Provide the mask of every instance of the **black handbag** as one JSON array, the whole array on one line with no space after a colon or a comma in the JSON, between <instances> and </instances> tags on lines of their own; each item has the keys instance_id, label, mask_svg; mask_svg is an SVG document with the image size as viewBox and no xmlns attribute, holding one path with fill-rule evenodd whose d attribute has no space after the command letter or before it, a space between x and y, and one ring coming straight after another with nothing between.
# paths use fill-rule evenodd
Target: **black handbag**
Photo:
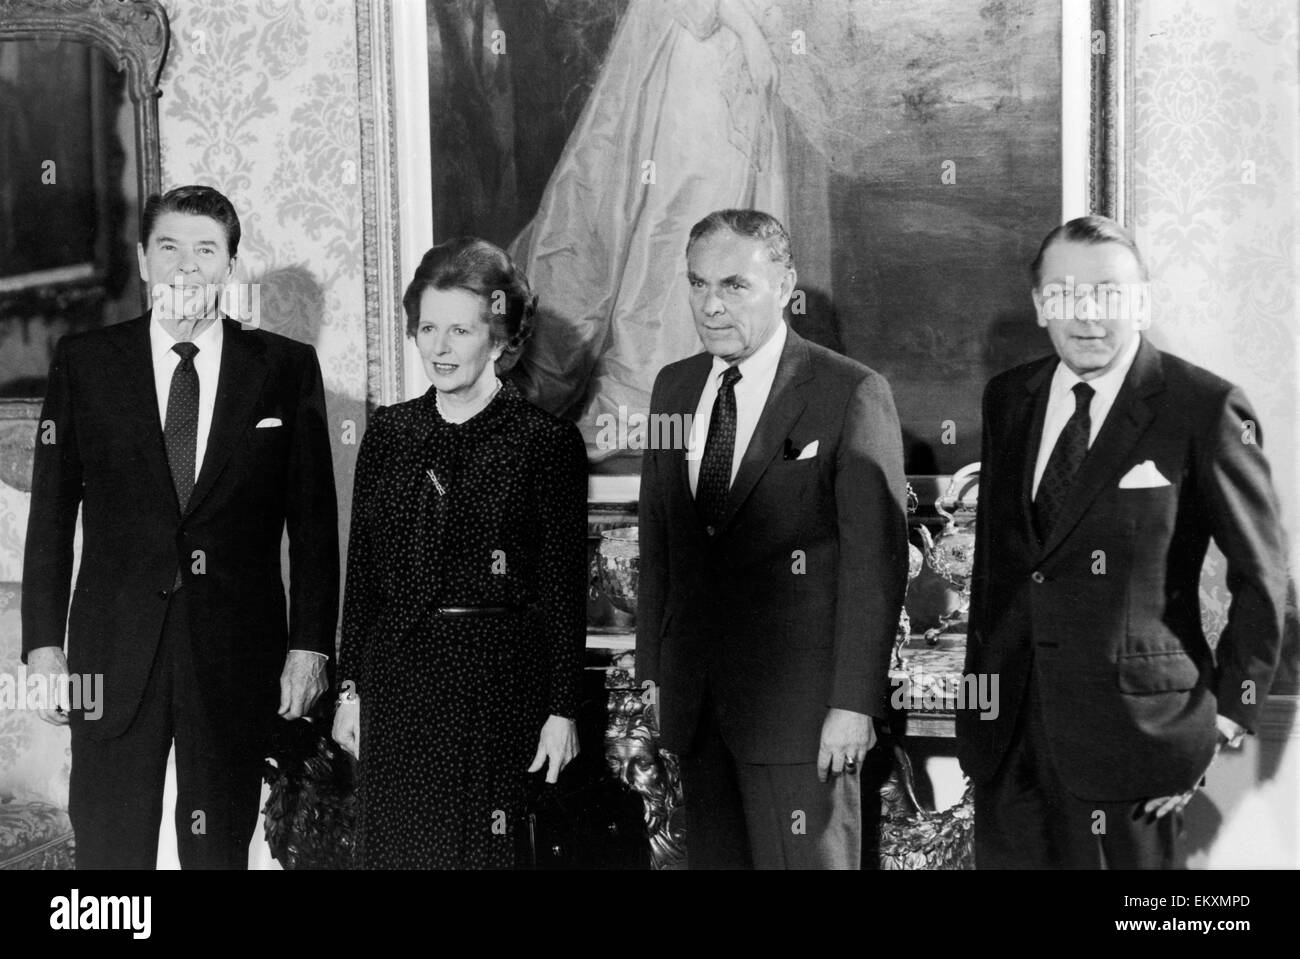
<instances>
[{"instance_id":1,"label":"black handbag","mask_svg":"<svg viewBox=\"0 0 1300 959\"><path fill-rule=\"evenodd\" d=\"M268 748L263 777L272 788L264 811L266 838L273 857L287 870L346 869L354 866L357 805L352 761L333 740L330 732L334 706L330 697L321 697L308 718L276 723Z\"/></svg>"},{"instance_id":2,"label":"black handbag","mask_svg":"<svg viewBox=\"0 0 1300 959\"><path fill-rule=\"evenodd\" d=\"M609 773L602 763L597 767L579 760L564 768L556 784L547 784L541 772L529 777L524 810L517 834L519 839L518 867L525 869L650 869L650 848L643 801L638 793Z\"/></svg>"}]
</instances>

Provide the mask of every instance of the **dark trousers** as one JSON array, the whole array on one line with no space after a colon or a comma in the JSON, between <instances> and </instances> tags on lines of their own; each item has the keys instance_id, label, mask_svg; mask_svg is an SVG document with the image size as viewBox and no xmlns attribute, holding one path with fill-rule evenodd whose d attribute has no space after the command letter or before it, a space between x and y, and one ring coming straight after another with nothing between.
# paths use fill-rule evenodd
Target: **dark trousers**
<instances>
[{"instance_id":1,"label":"dark trousers","mask_svg":"<svg viewBox=\"0 0 1300 959\"><path fill-rule=\"evenodd\" d=\"M256 826L261 779L261 757L251 747L234 745L210 723L201 702L190 649L187 590L181 589L172 594L154 664L137 714L124 734L104 742L90 738L87 720L73 720L69 813L76 839L76 862L78 869L155 869L167 760L174 739L178 790L175 817L179 858L183 868L247 869L248 847Z\"/></svg>"},{"instance_id":2,"label":"dark trousers","mask_svg":"<svg viewBox=\"0 0 1300 959\"><path fill-rule=\"evenodd\" d=\"M1083 869L1181 869L1184 858L1181 813L1171 813L1156 821L1142 813L1143 802L1103 802L1078 799L1065 787L1048 747L1036 677L1033 671L1013 737L998 773L987 785L974 789L976 868ZM1115 762L1125 762L1125 756L1115 756Z\"/></svg>"},{"instance_id":3,"label":"dark trousers","mask_svg":"<svg viewBox=\"0 0 1300 959\"><path fill-rule=\"evenodd\" d=\"M692 750L681 757L681 777L687 820L686 842L688 867L694 869L859 869L861 861L861 786L859 773L831 774L828 783L818 781L816 763L777 765L748 764L737 761L724 742L711 703L706 700Z\"/></svg>"}]
</instances>

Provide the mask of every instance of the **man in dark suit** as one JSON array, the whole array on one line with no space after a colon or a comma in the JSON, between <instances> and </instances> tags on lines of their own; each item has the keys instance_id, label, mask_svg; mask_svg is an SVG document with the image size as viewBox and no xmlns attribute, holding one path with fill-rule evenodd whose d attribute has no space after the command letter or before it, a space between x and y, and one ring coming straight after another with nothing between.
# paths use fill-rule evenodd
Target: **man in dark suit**
<instances>
[{"instance_id":1,"label":"man in dark suit","mask_svg":"<svg viewBox=\"0 0 1300 959\"><path fill-rule=\"evenodd\" d=\"M862 822L859 768L876 738L871 718L886 716L888 659L905 587L907 558L901 435L889 385L874 371L799 338L782 320L796 284L788 234L778 221L759 211L721 210L692 228L686 254L695 325L707 352L667 366L658 375L651 398L651 444L682 426L691 448L651 448L643 459L639 514L641 560L637 624L637 675L656 700L662 747L681 754L689 865L693 868L858 868Z\"/></svg>"},{"instance_id":2,"label":"man in dark suit","mask_svg":"<svg viewBox=\"0 0 1300 959\"><path fill-rule=\"evenodd\" d=\"M245 868L256 820L265 740L277 712L288 720L304 715L325 687L325 662L333 651L338 597L337 514L321 375L313 348L261 330L246 330L218 312L218 297L231 278L241 230L234 208L217 190L191 185L148 200L143 217L140 269L153 294L153 310L139 319L63 338L52 363L37 449L25 557L22 608L24 657L33 673L103 677L102 716L71 707L72 761L69 808L81 868L154 868L167 759L174 741L177 769L176 829L183 867ZM69 613L74 531L80 506L84 533L79 573ZM290 563L288 628L279 552L287 525ZM67 723L68 712L50 709L44 718Z\"/></svg>"},{"instance_id":3,"label":"man in dark suit","mask_svg":"<svg viewBox=\"0 0 1300 959\"><path fill-rule=\"evenodd\" d=\"M959 757L976 786L976 860L979 867L1166 868L1180 864L1181 812L1219 749L1253 728L1279 657L1286 573L1279 522L1257 422L1242 392L1230 383L1154 347L1141 335L1149 316L1147 274L1135 243L1117 223L1096 216L1069 221L1048 234L1032 267L1038 321L1048 332L1057 354L1006 372L991 380L984 395L980 490L966 673L999 678L1000 702L996 715L963 708L958 715ZM1213 651L1202 632L1197 584L1211 536L1225 555L1232 604L1227 626Z\"/></svg>"}]
</instances>

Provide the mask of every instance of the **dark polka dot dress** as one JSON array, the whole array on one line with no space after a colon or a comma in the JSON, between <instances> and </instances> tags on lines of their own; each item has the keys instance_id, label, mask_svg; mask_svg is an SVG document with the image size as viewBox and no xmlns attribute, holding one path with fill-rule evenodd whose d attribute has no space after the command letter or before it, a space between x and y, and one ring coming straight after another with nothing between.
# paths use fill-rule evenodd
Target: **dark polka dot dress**
<instances>
[{"instance_id":1,"label":"dark polka dot dress","mask_svg":"<svg viewBox=\"0 0 1300 959\"><path fill-rule=\"evenodd\" d=\"M363 438L356 473L345 592L339 682L354 681L361 700L358 857L365 868L509 868L514 864L526 770L536 752L541 727L550 713L572 718L576 712L585 631L587 462L580 431L529 404L508 382L483 411L462 424L448 423L437 411L434 389L419 399L376 411ZM446 607L510 607L511 613L481 618L455 618L438 615Z\"/></svg>"}]
</instances>

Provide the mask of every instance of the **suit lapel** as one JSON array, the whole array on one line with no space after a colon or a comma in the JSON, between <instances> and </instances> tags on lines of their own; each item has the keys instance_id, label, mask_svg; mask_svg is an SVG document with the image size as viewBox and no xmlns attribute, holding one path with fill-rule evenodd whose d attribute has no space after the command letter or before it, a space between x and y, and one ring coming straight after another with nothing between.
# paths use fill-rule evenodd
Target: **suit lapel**
<instances>
[{"instance_id":1,"label":"suit lapel","mask_svg":"<svg viewBox=\"0 0 1300 959\"><path fill-rule=\"evenodd\" d=\"M158 407L158 401L154 375L150 334L151 313L122 324L115 344L122 354L123 396L129 421L135 425L136 434L141 438L138 447L145 460L147 472L157 485L159 493L179 509L166 452Z\"/></svg>"},{"instance_id":2,"label":"suit lapel","mask_svg":"<svg viewBox=\"0 0 1300 959\"><path fill-rule=\"evenodd\" d=\"M267 374L267 367L263 354L266 347L258 338L244 332L236 321L223 317L223 345L213 417L201 470L185 512L186 516L193 513L210 491L228 461L236 443L248 424Z\"/></svg>"},{"instance_id":3,"label":"suit lapel","mask_svg":"<svg viewBox=\"0 0 1300 959\"><path fill-rule=\"evenodd\" d=\"M1044 559L1056 550L1080 520L1098 494L1116 479L1131 451L1146 431L1156 412L1147 399L1163 390L1164 382L1158 351L1143 338L1132 366L1096 439L1082 463L1040 556Z\"/></svg>"},{"instance_id":4,"label":"suit lapel","mask_svg":"<svg viewBox=\"0 0 1300 959\"><path fill-rule=\"evenodd\" d=\"M807 401L799 394L799 386L811 377L811 366L805 341L789 329L768 397L729 493L721 527L726 529L751 492L762 474L780 451L792 427L804 410Z\"/></svg>"},{"instance_id":5,"label":"suit lapel","mask_svg":"<svg viewBox=\"0 0 1300 959\"><path fill-rule=\"evenodd\" d=\"M1027 542L1034 544L1038 543L1033 514L1033 482L1050 394L1050 386L1058 361L1047 362L1026 381L1025 388L1030 397L1022 407L1009 435L1010 440L1020 436L1028 437L1023 445L1024 459L1019 473L1020 487L1016 497L1019 507L1019 518ZM1018 448L1014 442L1010 448Z\"/></svg>"},{"instance_id":6,"label":"suit lapel","mask_svg":"<svg viewBox=\"0 0 1300 959\"><path fill-rule=\"evenodd\" d=\"M712 356L706 352L690 358L688 368L684 371L681 387L669 400L670 407L666 412L681 416L683 424L693 424L695 413L712 368ZM677 477L674 489L694 514L694 498L690 490L689 469L685 446L689 445L690 437L684 425L683 432L683 447L671 450L670 455L675 464L674 471ZM702 452L704 438L700 438Z\"/></svg>"}]
</instances>

